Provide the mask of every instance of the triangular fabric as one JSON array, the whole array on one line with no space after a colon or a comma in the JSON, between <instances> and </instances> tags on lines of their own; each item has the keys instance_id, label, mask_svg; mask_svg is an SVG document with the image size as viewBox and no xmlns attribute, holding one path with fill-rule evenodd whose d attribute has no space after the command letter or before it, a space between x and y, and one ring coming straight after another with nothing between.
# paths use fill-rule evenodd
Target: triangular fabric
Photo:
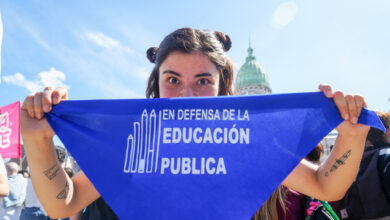
<instances>
[{"instance_id":1,"label":"triangular fabric","mask_svg":"<svg viewBox=\"0 0 390 220\"><path fill-rule=\"evenodd\" d=\"M316 145L325 136L343 121L333 101L324 97L323 93L297 93L272 95L193 98L112 100L64 101L58 105L46 116L51 126L107 203L121 219L143 219L147 220L164 219L249 219L293 169ZM384 130L383 126L375 112L363 109L358 121Z\"/></svg>"}]
</instances>

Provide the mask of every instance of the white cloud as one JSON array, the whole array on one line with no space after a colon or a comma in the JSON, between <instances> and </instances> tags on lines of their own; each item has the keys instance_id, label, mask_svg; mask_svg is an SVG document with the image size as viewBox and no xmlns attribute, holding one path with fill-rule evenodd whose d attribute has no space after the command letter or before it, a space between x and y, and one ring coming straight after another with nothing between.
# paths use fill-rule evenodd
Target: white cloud
<instances>
[{"instance_id":1,"label":"white cloud","mask_svg":"<svg viewBox=\"0 0 390 220\"><path fill-rule=\"evenodd\" d=\"M292 21L293 21L296 16L296 13L298 8L296 3L292 1L288 1L281 4L279 6L275 11L272 17L271 25L275 28L282 28L288 25Z\"/></svg>"},{"instance_id":2,"label":"white cloud","mask_svg":"<svg viewBox=\"0 0 390 220\"><path fill-rule=\"evenodd\" d=\"M112 38L107 36L104 34L100 32L86 32L85 35L87 38L89 40L97 45L102 47L108 49L118 50L129 54L134 54L134 51L127 47L122 45L120 42Z\"/></svg>"},{"instance_id":3,"label":"white cloud","mask_svg":"<svg viewBox=\"0 0 390 220\"><path fill-rule=\"evenodd\" d=\"M39 82L37 81L31 81L26 79L24 75L18 72L13 75L7 76L3 76L3 79L5 83L12 84L17 86L24 87L30 91L32 93L39 91L40 87Z\"/></svg>"},{"instance_id":4,"label":"white cloud","mask_svg":"<svg viewBox=\"0 0 390 220\"><path fill-rule=\"evenodd\" d=\"M51 67L49 71L50 72L41 72L38 74L40 79L40 83L45 87L47 86L51 86L55 88L58 87L62 86L63 87L68 87L61 81L64 81L66 78L65 74L63 72L59 71L52 67Z\"/></svg>"},{"instance_id":5,"label":"white cloud","mask_svg":"<svg viewBox=\"0 0 390 220\"><path fill-rule=\"evenodd\" d=\"M52 86L53 88L62 87L69 88L67 85L62 82L66 79L66 77L64 73L55 69L52 66L48 72L44 71L38 73L38 79L33 80L29 80L25 78L25 76L21 73L15 73L14 75L4 76L3 77L4 82L10 84L25 88L31 92L32 93L34 93L40 91L44 88L48 86Z\"/></svg>"}]
</instances>

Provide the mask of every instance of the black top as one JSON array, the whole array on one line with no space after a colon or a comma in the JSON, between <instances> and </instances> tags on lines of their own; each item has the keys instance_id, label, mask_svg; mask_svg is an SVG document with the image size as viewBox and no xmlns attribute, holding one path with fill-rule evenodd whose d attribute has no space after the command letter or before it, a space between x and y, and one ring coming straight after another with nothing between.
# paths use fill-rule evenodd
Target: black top
<instances>
[{"instance_id":1,"label":"black top","mask_svg":"<svg viewBox=\"0 0 390 220\"><path fill-rule=\"evenodd\" d=\"M117 220L119 219L116 215L103 199L100 197L88 206L87 207L82 214L81 219L82 220Z\"/></svg>"}]
</instances>

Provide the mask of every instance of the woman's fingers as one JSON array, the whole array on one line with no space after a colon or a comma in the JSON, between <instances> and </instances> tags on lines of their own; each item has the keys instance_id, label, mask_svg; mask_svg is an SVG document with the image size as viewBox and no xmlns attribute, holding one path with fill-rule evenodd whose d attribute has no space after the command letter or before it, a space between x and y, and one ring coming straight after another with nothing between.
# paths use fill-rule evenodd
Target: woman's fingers
<instances>
[{"instance_id":1,"label":"woman's fingers","mask_svg":"<svg viewBox=\"0 0 390 220\"><path fill-rule=\"evenodd\" d=\"M339 110L340 113L343 119L349 121L354 124L357 124L358 120L359 117L361 113L362 107L366 107L366 103L364 99L361 95L345 95L340 91L336 91L333 96L334 96L334 101Z\"/></svg>"},{"instance_id":2,"label":"woman's fingers","mask_svg":"<svg viewBox=\"0 0 390 220\"><path fill-rule=\"evenodd\" d=\"M364 96L362 96L358 94L356 95L354 95L355 102L357 107L357 115L359 118L362 108L363 107L367 108L367 105L363 97Z\"/></svg>"},{"instance_id":3,"label":"woman's fingers","mask_svg":"<svg viewBox=\"0 0 390 220\"><path fill-rule=\"evenodd\" d=\"M358 108L356 104L355 99L353 95L346 95L345 98L347 105L350 118L350 122L354 124L356 124L358 120L358 117L360 113L360 109L359 111Z\"/></svg>"},{"instance_id":4,"label":"woman's fingers","mask_svg":"<svg viewBox=\"0 0 390 220\"><path fill-rule=\"evenodd\" d=\"M322 91L327 98L332 98L333 96L332 87L328 84L320 84L318 88L321 92Z\"/></svg>"},{"instance_id":5,"label":"woman's fingers","mask_svg":"<svg viewBox=\"0 0 390 220\"><path fill-rule=\"evenodd\" d=\"M40 119L43 117L42 99L43 94L42 92L37 92L36 94L35 92L34 99L34 114L35 118Z\"/></svg>"},{"instance_id":6,"label":"woman's fingers","mask_svg":"<svg viewBox=\"0 0 390 220\"><path fill-rule=\"evenodd\" d=\"M42 98L43 111L46 112L50 112L52 107L52 98L53 88L51 87L46 87L44 90Z\"/></svg>"},{"instance_id":7,"label":"woman's fingers","mask_svg":"<svg viewBox=\"0 0 390 220\"><path fill-rule=\"evenodd\" d=\"M358 123L358 118L360 115L362 108L363 107L367 107L367 105L364 99L361 95L344 95L343 92L339 91L334 92L332 91L332 87L328 84L323 83L319 85L318 89L323 92L326 97L329 98L333 98L333 99L335 103L338 108L342 118L345 120L349 121L354 124Z\"/></svg>"},{"instance_id":8,"label":"woman's fingers","mask_svg":"<svg viewBox=\"0 0 390 220\"><path fill-rule=\"evenodd\" d=\"M32 95L30 95L26 97L23 103L22 108L23 110L27 110L28 113L31 118L35 117L34 116L34 96Z\"/></svg>"},{"instance_id":9,"label":"woman's fingers","mask_svg":"<svg viewBox=\"0 0 390 220\"><path fill-rule=\"evenodd\" d=\"M338 108L342 118L345 120L350 120L350 116L348 108L347 102L343 93L344 92L338 91L336 91L333 95L333 99L335 103Z\"/></svg>"},{"instance_id":10,"label":"woman's fingers","mask_svg":"<svg viewBox=\"0 0 390 220\"><path fill-rule=\"evenodd\" d=\"M38 92L34 94L36 95L30 95L26 97L21 108L27 111L30 117L40 119L42 118L45 112L50 112L52 109L52 105L58 104L61 100L66 100L67 98L67 89L60 87L55 90L51 87L46 87L43 92Z\"/></svg>"},{"instance_id":11,"label":"woman's fingers","mask_svg":"<svg viewBox=\"0 0 390 220\"><path fill-rule=\"evenodd\" d=\"M56 104L60 103L61 100L67 100L68 98L67 94L67 89L62 87L60 87L58 88L52 92L52 104L56 105Z\"/></svg>"}]
</instances>

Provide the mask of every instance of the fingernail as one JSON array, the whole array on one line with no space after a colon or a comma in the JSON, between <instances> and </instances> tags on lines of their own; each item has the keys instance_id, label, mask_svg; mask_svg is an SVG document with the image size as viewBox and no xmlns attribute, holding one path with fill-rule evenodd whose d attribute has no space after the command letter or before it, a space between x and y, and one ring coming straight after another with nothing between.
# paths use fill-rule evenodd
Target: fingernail
<instances>
[{"instance_id":1,"label":"fingernail","mask_svg":"<svg viewBox=\"0 0 390 220\"><path fill-rule=\"evenodd\" d=\"M43 115L40 113L36 113L35 115L37 119L41 119Z\"/></svg>"},{"instance_id":2,"label":"fingernail","mask_svg":"<svg viewBox=\"0 0 390 220\"><path fill-rule=\"evenodd\" d=\"M32 118L34 118L34 113L32 112L28 112L29 116Z\"/></svg>"},{"instance_id":3,"label":"fingernail","mask_svg":"<svg viewBox=\"0 0 390 220\"><path fill-rule=\"evenodd\" d=\"M345 114L344 116L344 120L349 120L349 114Z\"/></svg>"},{"instance_id":4,"label":"fingernail","mask_svg":"<svg viewBox=\"0 0 390 220\"><path fill-rule=\"evenodd\" d=\"M327 96L331 97L332 95L331 91L327 91L326 94L327 92Z\"/></svg>"},{"instance_id":5,"label":"fingernail","mask_svg":"<svg viewBox=\"0 0 390 220\"><path fill-rule=\"evenodd\" d=\"M358 118L357 117L353 117L352 119L352 123L355 124L357 124L358 120Z\"/></svg>"},{"instance_id":6,"label":"fingernail","mask_svg":"<svg viewBox=\"0 0 390 220\"><path fill-rule=\"evenodd\" d=\"M57 104L57 100L58 98L57 97L53 97L53 104Z\"/></svg>"}]
</instances>

